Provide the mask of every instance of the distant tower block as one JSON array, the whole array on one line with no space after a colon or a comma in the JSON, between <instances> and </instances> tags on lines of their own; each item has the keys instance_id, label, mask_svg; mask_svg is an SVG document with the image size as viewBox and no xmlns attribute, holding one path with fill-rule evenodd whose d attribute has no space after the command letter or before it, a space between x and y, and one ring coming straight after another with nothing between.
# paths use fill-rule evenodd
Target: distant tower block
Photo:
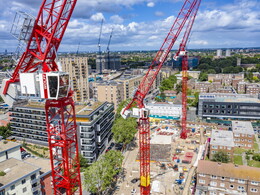
<instances>
[{"instance_id":1,"label":"distant tower block","mask_svg":"<svg viewBox=\"0 0 260 195\"><path fill-rule=\"evenodd\" d=\"M232 50L228 49L226 51L226 57L230 57L231 55L231 51Z\"/></svg>"},{"instance_id":2,"label":"distant tower block","mask_svg":"<svg viewBox=\"0 0 260 195\"><path fill-rule=\"evenodd\" d=\"M241 58L237 58L237 66L241 66Z\"/></svg>"},{"instance_id":3,"label":"distant tower block","mask_svg":"<svg viewBox=\"0 0 260 195\"><path fill-rule=\"evenodd\" d=\"M222 55L222 51L223 50L219 49L217 51L217 57L221 57Z\"/></svg>"}]
</instances>

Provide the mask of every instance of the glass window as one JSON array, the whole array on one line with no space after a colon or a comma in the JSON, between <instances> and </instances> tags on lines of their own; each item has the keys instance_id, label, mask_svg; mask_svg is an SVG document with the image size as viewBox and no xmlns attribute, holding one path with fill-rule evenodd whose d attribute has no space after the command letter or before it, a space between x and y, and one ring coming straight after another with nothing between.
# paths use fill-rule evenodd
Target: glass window
<instances>
[{"instance_id":1,"label":"glass window","mask_svg":"<svg viewBox=\"0 0 260 195\"><path fill-rule=\"evenodd\" d=\"M20 182L23 184L26 183L26 179L24 179Z\"/></svg>"},{"instance_id":2,"label":"glass window","mask_svg":"<svg viewBox=\"0 0 260 195\"><path fill-rule=\"evenodd\" d=\"M24 194L27 190L26 186L24 189L23 187L23 192Z\"/></svg>"},{"instance_id":3,"label":"glass window","mask_svg":"<svg viewBox=\"0 0 260 195\"><path fill-rule=\"evenodd\" d=\"M233 189L234 187L234 185L230 185L230 188Z\"/></svg>"},{"instance_id":4,"label":"glass window","mask_svg":"<svg viewBox=\"0 0 260 195\"><path fill-rule=\"evenodd\" d=\"M238 179L238 183L245 183L245 180L241 179Z\"/></svg>"},{"instance_id":5,"label":"glass window","mask_svg":"<svg viewBox=\"0 0 260 195\"><path fill-rule=\"evenodd\" d=\"M220 183L220 187L225 187L225 183Z\"/></svg>"},{"instance_id":6,"label":"glass window","mask_svg":"<svg viewBox=\"0 0 260 195\"><path fill-rule=\"evenodd\" d=\"M49 88L49 92L50 98L56 98L57 96L58 84L58 80L57 76L49 76L48 79Z\"/></svg>"},{"instance_id":7,"label":"glass window","mask_svg":"<svg viewBox=\"0 0 260 195\"><path fill-rule=\"evenodd\" d=\"M13 185L10 187L12 191L13 190L15 189L15 185Z\"/></svg>"},{"instance_id":8,"label":"glass window","mask_svg":"<svg viewBox=\"0 0 260 195\"><path fill-rule=\"evenodd\" d=\"M233 182L236 180L234 178L230 178L230 181Z\"/></svg>"},{"instance_id":9,"label":"glass window","mask_svg":"<svg viewBox=\"0 0 260 195\"><path fill-rule=\"evenodd\" d=\"M211 175L212 180L213 179L217 179L217 176L213 175Z\"/></svg>"},{"instance_id":10,"label":"glass window","mask_svg":"<svg viewBox=\"0 0 260 195\"><path fill-rule=\"evenodd\" d=\"M242 186L238 186L238 190L244 190L244 187Z\"/></svg>"},{"instance_id":11,"label":"glass window","mask_svg":"<svg viewBox=\"0 0 260 195\"><path fill-rule=\"evenodd\" d=\"M251 181L251 184L254 185L258 185L258 182L254 181Z\"/></svg>"},{"instance_id":12,"label":"glass window","mask_svg":"<svg viewBox=\"0 0 260 195\"><path fill-rule=\"evenodd\" d=\"M204 184L205 184L205 180L201 180L200 178L199 183Z\"/></svg>"},{"instance_id":13,"label":"glass window","mask_svg":"<svg viewBox=\"0 0 260 195\"><path fill-rule=\"evenodd\" d=\"M225 177L221 177L221 180L225 180Z\"/></svg>"},{"instance_id":14,"label":"glass window","mask_svg":"<svg viewBox=\"0 0 260 195\"><path fill-rule=\"evenodd\" d=\"M200 173L199 176L204 177L205 177L205 174Z\"/></svg>"},{"instance_id":15,"label":"glass window","mask_svg":"<svg viewBox=\"0 0 260 195\"><path fill-rule=\"evenodd\" d=\"M210 184L210 186L217 186L217 182L211 181Z\"/></svg>"},{"instance_id":16,"label":"glass window","mask_svg":"<svg viewBox=\"0 0 260 195\"><path fill-rule=\"evenodd\" d=\"M254 188L251 188L250 191L253 192L258 192L258 189Z\"/></svg>"}]
</instances>

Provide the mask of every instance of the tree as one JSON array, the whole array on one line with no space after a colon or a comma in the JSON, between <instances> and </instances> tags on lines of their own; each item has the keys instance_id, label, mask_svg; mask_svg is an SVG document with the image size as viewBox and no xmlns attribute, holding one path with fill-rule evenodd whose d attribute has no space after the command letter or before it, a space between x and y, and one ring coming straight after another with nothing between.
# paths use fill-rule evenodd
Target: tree
<instances>
[{"instance_id":1,"label":"tree","mask_svg":"<svg viewBox=\"0 0 260 195\"><path fill-rule=\"evenodd\" d=\"M199 76L199 81L207 81L208 79L208 74L204 72L201 72Z\"/></svg>"},{"instance_id":2,"label":"tree","mask_svg":"<svg viewBox=\"0 0 260 195\"><path fill-rule=\"evenodd\" d=\"M95 162L85 170L84 177L84 183L88 190L89 191L93 193L96 193L101 195L104 191L108 189L115 180L115 177L122 169L123 156L121 152L113 150L107 152L100 160Z\"/></svg>"},{"instance_id":3,"label":"tree","mask_svg":"<svg viewBox=\"0 0 260 195\"><path fill-rule=\"evenodd\" d=\"M166 97L165 93L163 93L163 91L160 95L161 98L164 103L166 99Z\"/></svg>"},{"instance_id":4,"label":"tree","mask_svg":"<svg viewBox=\"0 0 260 195\"><path fill-rule=\"evenodd\" d=\"M121 117L114 121L113 128L112 126L113 137L116 143L123 143L124 147L128 144L133 140L135 135L137 131L137 123L135 118L130 118L124 119Z\"/></svg>"},{"instance_id":5,"label":"tree","mask_svg":"<svg viewBox=\"0 0 260 195\"><path fill-rule=\"evenodd\" d=\"M83 168L87 168L89 166L88 161L86 158L84 158L82 154L79 154L80 167Z\"/></svg>"},{"instance_id":6,"label":"tree","mask_svg":"<svg viewBox=\"0 0 260 195\"><path fill-rule=\"evenodd\" d=\"M230 159L227 153L223 151L219 151L217 152L213 155L213 159L212 160L216 162L228 163L230 160Z\"/></svg>"},{"instance_id":7,"label":"tree","mask_svg":"<svg viewBox=\"0 0 260 195\"><path fill-rule=\"evenodd\" d=\"M4 137L2 138L5 139L10 136L12 135L10 124L9 122L7 125L8 126L0 126L0 136Z\"/></svg>"}]
</instances>

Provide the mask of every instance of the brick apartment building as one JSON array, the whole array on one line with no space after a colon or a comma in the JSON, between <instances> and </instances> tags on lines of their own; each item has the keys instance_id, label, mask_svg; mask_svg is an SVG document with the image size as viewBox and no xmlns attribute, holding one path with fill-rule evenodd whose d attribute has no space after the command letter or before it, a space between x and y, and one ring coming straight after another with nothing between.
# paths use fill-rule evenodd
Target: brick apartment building
<instances>
[{"instance_id":1,"label":"brick apartment building","mask_svg":"<svg viewBox=\"0 0 260 195\"><path fill-rule=\"evenodd\" d=\"M255 195L259 194L260 190L260 173L259 168L252 167L241 165L235 165L231 163L221 163L203 160L198 161L197 176L196 195Z\"/></svg>"},{"instance_id":2,"label":"brick apartment building","mask_svg":"<svg viewBox=\"0 0 260 195\"><path fill-rule=\"evenodd\" d=\"M231 160L233 159L234 149L234 142L233 133L232 131L218 130L212 130L210 145L209 157L211 160L216 152L222 151L226 152L229 156Z\"/></svg>"},{"instance_id":3,"label":"brick apartment building","mask_svg":"<svg viewBox=\"0 0 260 195\"><path fill-rule=\"evenodd\" d=\"M235 147L239 147L247 149L252 149L254 145L254 130L251 122L247 121L232 121L232 129L234 137L234 141Z\"/></svg>"}]
</instances>

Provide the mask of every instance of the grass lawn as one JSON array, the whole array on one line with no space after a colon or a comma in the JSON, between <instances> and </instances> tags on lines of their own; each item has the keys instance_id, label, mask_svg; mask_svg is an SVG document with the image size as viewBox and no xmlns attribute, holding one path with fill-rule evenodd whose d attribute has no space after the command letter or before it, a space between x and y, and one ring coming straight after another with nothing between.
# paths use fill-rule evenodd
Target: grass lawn
<instances>
[{"instance_id":1,"label":"grass lawn","mask_svg":"<svg viewBox=\"0 0 260 195\"><path fill-rule=\"evenodd\" d=\"M256 167L260 168L260 162L258 161L250 160L246 161L248 162L248 166Z\"/></svg>"},{"instance_id":2,"label":"grass lawn","mask_svg":"<svg viewBox=\"0 0 260 195\"><path fill-rule=\"evenodd\" d=\"M234 154L241 154L247 150L245 149L239 148L235 148L234 150Z\"/></svg>"},{"instance_id":3,"label":"grass lawn","mask_svg":"<svg viewBox=\"0 0 260 195\"><path fill-rule=\"evenodd\" d=\"M234 155L234 164L241 165L243 165L242 156L236 155Z\"/></svg>"}]
</instances>

